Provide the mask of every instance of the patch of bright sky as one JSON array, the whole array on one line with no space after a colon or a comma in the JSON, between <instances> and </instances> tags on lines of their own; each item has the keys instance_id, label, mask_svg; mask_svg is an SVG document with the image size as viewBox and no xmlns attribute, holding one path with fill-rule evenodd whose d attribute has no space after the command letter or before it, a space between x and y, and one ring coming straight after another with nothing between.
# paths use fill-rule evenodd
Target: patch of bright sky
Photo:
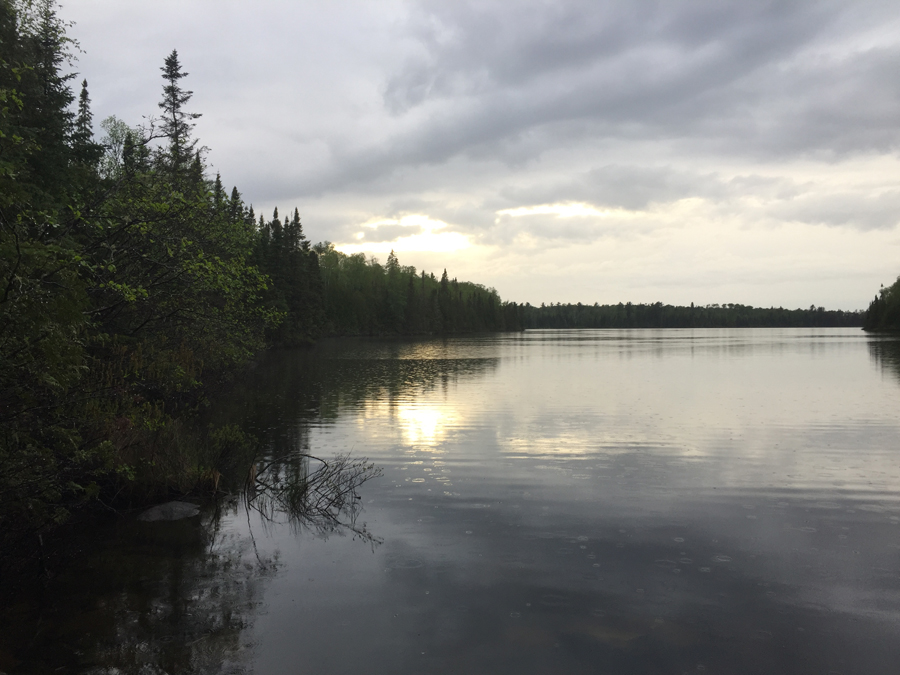
<instances>
[{"instance_id":1,"label":"patch of bright sky","mask_svg":"<svg viewBox=\"0 0 900 675\"><path fill-rule=\"evenodd\" d=\"M347 254L363 253L388 253L392 250L396 253L413 251L418 252L453 252L468 248L472 245L467 236L458 232L442 232L441 230L447 227L447 223L419 214L410 214L397 219L378 219L363 223L361 227L377 230L383 225L417 228L418 233L397 237L389 241L358 243L337 244L335 248ZM358 232L355 237L362 240L365 236L365 232Z\"/></svg>"}]
</instances>

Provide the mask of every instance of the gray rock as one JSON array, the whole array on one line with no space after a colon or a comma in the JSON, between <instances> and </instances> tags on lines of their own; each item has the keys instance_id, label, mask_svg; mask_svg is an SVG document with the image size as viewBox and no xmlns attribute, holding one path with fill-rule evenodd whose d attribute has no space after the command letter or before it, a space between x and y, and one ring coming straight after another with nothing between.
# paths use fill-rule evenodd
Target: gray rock
<instances>
[{"instance_id":1,"label":"gray rock","mask_svg":"<svg viewBox=\"0 0 900 675\"><path fill-rule=\"evenodd\" d=\"M200 510L197 505L185 502L176 501L172 501L158 505L146 510L138 516L138 520L151 522L158 521L174 521L193 517L198 515Z\"/></svg>"}]
</instances>

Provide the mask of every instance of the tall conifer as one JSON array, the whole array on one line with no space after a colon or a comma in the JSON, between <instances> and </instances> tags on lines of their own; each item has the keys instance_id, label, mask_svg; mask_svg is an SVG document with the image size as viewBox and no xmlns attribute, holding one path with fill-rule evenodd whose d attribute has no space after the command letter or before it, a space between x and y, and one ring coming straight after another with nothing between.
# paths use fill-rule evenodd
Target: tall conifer
<instances>
[{"instance_id":1,"label":"tall conifer","mask_svg":"<svg viewBox=\"0 0 900 675\"><path fill-rule=\"evenodd\" d=\"M189 74L182 72L176 49L165 59L164 66L161 68L165 82L163 99L158 105L163 112L161 123L163 133L169 140L168 155L165 160L171 172L176 175L184 171L195 154L196 140L192 140L191 133L194 126L193 120L199 118L201 114L188 112L184 109L194 92L182 89L180 81Z\"/></svg>"},{"instance_id":2,"label":"tall conifer","mask_svg":"<svg viewBox=\"0 0 900 675\"><path fill-rule=\"evenodd\" d=\"M86 78L82 83L75 120L73 136L73 146L77 160L85 164L95 164L99 159L102 152L102 147L93 142L93 127L92 122L93 118L90 106L90 100Z\"/></svg>"}]
</instances>

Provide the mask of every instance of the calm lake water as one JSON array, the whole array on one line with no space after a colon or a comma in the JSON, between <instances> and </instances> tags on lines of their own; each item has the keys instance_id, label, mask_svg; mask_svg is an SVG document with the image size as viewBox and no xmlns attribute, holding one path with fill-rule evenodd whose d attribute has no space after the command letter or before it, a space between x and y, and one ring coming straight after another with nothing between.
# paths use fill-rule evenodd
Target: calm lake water
<instances>
[{"instance_id":1,"label":"calm lake water","mask_svg":"<svg viewBox=\"0 0 900 675\"><path fill-rule=\"evenodd\" d=\"M106 544L48 588L36 625L23 620L14 656L23 672L331 674L829 673L892 674L900 671L900 343L849 329L543 331L420 341L353 340L328 342L311 351L270 353L241 384L239 395L218 413L263 437L269 457L300 449L327 459L338 453L370 458L384 473L361 486L357 522L374 540L346 531L322 532L276 513L270 520L238 499L186 522L119 525Z\"/></svg>"}]
</instances>

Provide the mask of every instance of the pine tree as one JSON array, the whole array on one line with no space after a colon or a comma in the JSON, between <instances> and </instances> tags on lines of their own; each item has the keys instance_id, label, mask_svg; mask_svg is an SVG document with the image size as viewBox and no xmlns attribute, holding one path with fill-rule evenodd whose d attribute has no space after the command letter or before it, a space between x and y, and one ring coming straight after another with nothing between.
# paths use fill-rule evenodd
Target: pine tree
<instances>
[{"instance_id":1,"label":"pine tree","mask_svg":"<svg viewBox=\"0 0 900 675\"><path fill-rule=\"evenodd\" d=\"M386 268L389 274L399 272L399 262L397 257L392 249L389 254L386 263Z\"/></svg>"},{"instance_id":2,"label":"pine tree","mask_svg":"<svg viewBox=\"0 0 900 675\"><path fill-rule=\"evenodd\" d=\"M220 173L217 172L213 188L213 209L215 214L219 215L224 212L225 194L221 179Z\"/></svg>"},{"instance_id":3,"label":"pine tree","mask_svg":"<svg viewBox=\"0 0 900 675\"><path fill-rule=\"evenodd\" d=\"M288 241L291 248L299 250L308 251L310 246L309 241L305 238L299 213L299 209L295 208L290 223L286 224L285 228Z\"/></svg>"},{"instance_id":4,"label":"pine tree","mask_svg":"<svg viewBox=\"0 0 900 675\"><path fill-rule=\"evenodd\" d=\"M275 279L280 280L282 271L284 236L284 229L276 206L273 212L273 217L269 224L269 230L271 234L269 269L267 273Z\"/></svg>"},{"instance_id":5,"label":"pine tree","mask_svg":"<svg viewBox=\"0 0 900 675\"><path fill-rule=\"evenodd\" d=\"M50 209L62 208L71 187L70 173L72 154L70 143L73 130L74 115L70 109L74 97L68 84L74 74L63 74L64 65L72 60L69 49L73 41L65 36L65 24L57 16L53 0L42 0L36 3L23 4L19 9L25 16L20 16L18 22L29 27L25 33L3 43L3 69L13 75L11 84L22 104L12 111L17 120L19 144L30 148L27 165L19 168L16 175L28 186L28 201L34 206L41 204Z\"/></svg>"},{"instance_id":6,"label":"pine tree","mask_svg":"<svg viewBox=\"0 0 900 675\"><path fill-rule=\"evenodd\" d=\"M196 140L192 140L191 133L195 125L192 121L200 117L200 114L186 112L184 107L191 99L193 92L182 89L179 81L189 74L182 71L177 52L173 50L165 60L162 70L165 82L163 99L158 105L163 112L162 121L162 132L169 140L169 147L164 162L174 177L188 169L188 164L195 156Z\"/></svg>"},{"instance_id":7,"label":"pine tree","mask_svg":"<svg viewBox=\"0 0 900 675\"><path fill-rule=\"evenodd\" d=\"M204 175L204 165L199 151L195 151L193 159L188 170L187 181L187 186L195 195L206 193L207 187Z\"/></svg>"},{"instance_id":8,"label":"pine tree","mask_svg":"<svg viewBox=\"0 0 900 675\"><path fill-rule=\"evenodd\" d=\"M86 78L82 83L75 120L73 136L73 146L76 160L82 164L95 165L99 160L102 153L102 147L93 142L93 127L92 122L93 118L90 106L90 100Z\"/></svg>"},{"instance_id":9,"label":"pine tree","mask_svg":"<svg viewBox=\"0 0 900 675\"><path fill-rule=\"evenodd\" d=\"M231 222L237 222L243 219L243 205L241 195L236 186L234 186L228 203L228 214Z\"/></svg>"},{"instance_id":10,"label":"pine tree","mask_svg":"<svg viewBox=\"0 0 900 675\"><path fill-rule=\"evenodd\" d=\"M453 315L451 303L450 285L447 270L444 269L440 282L438 297L438 305L441 316L441 325L440 330L444 333L448 333L452 332L454 327L452 319Z\"/></svg>"}]
</instances>

